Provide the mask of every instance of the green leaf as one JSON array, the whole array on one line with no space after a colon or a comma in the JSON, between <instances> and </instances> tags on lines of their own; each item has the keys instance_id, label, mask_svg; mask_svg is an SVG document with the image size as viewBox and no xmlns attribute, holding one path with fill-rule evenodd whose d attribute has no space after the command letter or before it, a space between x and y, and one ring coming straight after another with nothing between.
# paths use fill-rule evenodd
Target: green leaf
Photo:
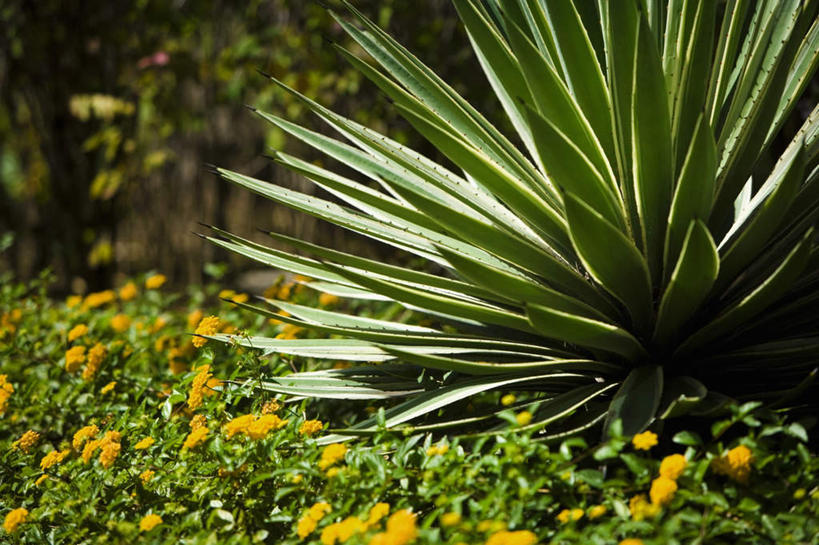
<instances>
[{"instance_id":1,"label":"green leaf","mask_svg":"<svg viewBox=\"0 0 819 545\"><path fill-rule=\"evenodd\" d=\"M663 368L658 365L647 365L633 369L629 374L615 395L610 405L605 425L605 435L609 435L608 431L614 421L618 420L622 421L622 434L626 436L632 436L643 431L652 422L659 407L661 397L663 390Z\"/></svg>"}]
</instances>

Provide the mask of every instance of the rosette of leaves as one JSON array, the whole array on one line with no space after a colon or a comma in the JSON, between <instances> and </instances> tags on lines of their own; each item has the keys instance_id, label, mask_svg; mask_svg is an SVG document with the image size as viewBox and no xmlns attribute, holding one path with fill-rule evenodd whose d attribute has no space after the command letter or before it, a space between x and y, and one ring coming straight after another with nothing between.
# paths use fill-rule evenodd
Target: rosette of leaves
<instances>
[{"instance_id":1,"label":"rosette of leaves","mask_svg":"<svg viewBox=\"0 0 819 545\"><path fill-rule=\"evenodd\" d=\"M268 265L311 277L318 289L346 297L395 301L448 327L422 327L271 300L243 306L288 322L326 334L328 338L287 340L253 337L233 340L266 352L355 362L353 367L270 378L261 387L296 396L393 400L386 411L343 432L366 435L380 426L430 430L472 424L486 432L498 411L463 415L467 399L491 390L531 392L533 420L527 426L552 437L620 420L624 434L640 432L655 420L691 412L706 413L727 398L783 405L811 398L819 351L819 255L814 228L819 210L819 110L815 106L799 129L784 130L819 63L819 2L792 0L706 2L694 1L453 0L476 55L513 129L504 134L430 69L348 3L338 21L367 57L334 47L385 94L404 118L448 160L443 164L328 109L273 79L337 132L336 139L259 110L260 117L347 167L340 173L281 152L273 160L317 184L344 204L304 194L222 168L219 175L256 193L417 256L429 267L408 268L361 257L274 233L269 236L297 251L283 252L217 229L209 238L216 244Z\"/></svg>"}]
</instances>

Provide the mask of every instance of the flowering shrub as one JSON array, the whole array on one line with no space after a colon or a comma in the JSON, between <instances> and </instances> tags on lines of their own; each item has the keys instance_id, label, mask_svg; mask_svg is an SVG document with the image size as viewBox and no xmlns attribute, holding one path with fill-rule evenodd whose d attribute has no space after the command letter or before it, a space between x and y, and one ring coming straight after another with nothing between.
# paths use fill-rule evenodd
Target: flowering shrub
<instances>
[{"instance_id":1,"label":"flowering shrub","mask_svg":"<svg viewBox=\"0 0 819 545\"><path fill-rule=\"evenodd\" d=\"M136 278L116 290L57 302L45 296L45 281L25 285L0 281L0 314L8 325L0 342L0 542L41 544L114 542L159 543L419 544L423 543L520 544L654 544L700 542L810 543L819 532L819 466L803 425L748 405L735 407L708 430L654 430L632 438L619 435L596 447L598 436L545 443L525 427L525 398L490 394L483 402L496 405L509 427L499 435L453 439L441 434L408 436L385 430L353 442L337 442L325 423L350 425L372 415L367 403L299 400L255 391L251 380L336 365L310 359L263 357L260 352L211 342L196 348L193 334L204 320L209 330L267 329L270 334L316 335L237 311L210 286L185 296L170 293L159 281ZM355 310L376 318L395 311L388 303L363 303ZM278 285L295 301L321 297L295 283ZM324 305L352 304L325 297Z\"/></svg>"}]
</instances>

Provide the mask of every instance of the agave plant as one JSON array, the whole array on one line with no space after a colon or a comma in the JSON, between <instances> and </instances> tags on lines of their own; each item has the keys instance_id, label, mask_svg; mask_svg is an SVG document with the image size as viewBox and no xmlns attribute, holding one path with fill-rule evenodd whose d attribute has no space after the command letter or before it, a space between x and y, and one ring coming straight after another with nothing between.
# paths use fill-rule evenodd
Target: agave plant
<instances>
[{"instance_id":1,"label":"agave plant","mask_svg":"<svg viewBox=\"0 0 819 545\"><path fill-rule=\"evenodd\" d=\"M273 79L340 135L334 139L269 113L256 111L261 118L361 175L355 179L285 153L274 153L275 162L307 178L339 200L328 201L220 168L221 177L263 196L417 256L422 265L411 268L369 259L274 233L272 239L298 252L279 251L218 229L209 237L214 243L268 265L310 277L315 288L344 297L393 301L434 318L437 328L368 318L266 298L244 308L326 334L322 339L231 338L273 354L355 361L354 367L271 377L260 387L301 397L392 400L384 413L342 431L346 435L365 434L381 426L427 430L472 424L486 430L498 409L466 416L451 410L481 392L526 390L537 401L529 427L552 437L619 421L625 434L640 432L656 420L691 412L706 413L725 399L760 400L773 404L810 399L819 356L819 250L813 228L819 213L819 107L794 133L792 114L819 63L819 2L794 0L727 1L661 0L453 0L480 64L509 122L505 135L430 69L348 3L338 22L367 55L364 59L335 44L339 52L386 95L401 115L449 161L445 165L328 109Z\"/></svg>"}]
</instances>

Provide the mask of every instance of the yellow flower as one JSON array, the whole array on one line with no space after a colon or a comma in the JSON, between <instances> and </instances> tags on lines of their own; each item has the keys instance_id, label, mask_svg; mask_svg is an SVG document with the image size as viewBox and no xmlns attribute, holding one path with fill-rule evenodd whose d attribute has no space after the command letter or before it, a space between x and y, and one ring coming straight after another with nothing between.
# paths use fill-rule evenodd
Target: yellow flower
<instances>
[{"instance_id":1,"label":"yellow flower","mask_svg":"<svg viewBox=\"0 0 819 545\"><path fill-rule=\"evenodd\" d=\"M245 293L239 293L241 294L237 294L231 298L232 301L236 303L244 303L248 301L249 299L249 295Z\"/></svg>"},{"instance_id":2,"label":"yellow flower","mask_svg":"<svg viewBox=\"0 0 819 545\"><path fill-rule=\"evenodd\" d=\"M78 324L71 329L68 333L68 341L69 343L87 334L90 329L84 324Z\"/></svg>"},{"instance_id":3,"label":"yellow flower","mask_svg":"<svg viewBox=\"0 0 819 545\"><path fill-rule=\"evenodd\" d=\"M426 454L429 456L443 455L447 453L449 449L449 445L445 444L440 445L435 445L431 446L426 450Z\"/></svg>"},{"instance_id":4,"label":"yellow flower","mask_svg":"<svg viewBox=\"0 0 819 545\"><path fill-rule=\"evenodd\" d=\"M661 476L653 480L650 493L651 502L656 505L664 506L670 503L674 496L678 488L676 483L674 480L664 476Z\"/></svg>"},{"instance_id":5,"label":"yellow flower","mask_svg":"<svg viewBox=\"0 0 819 545\"><path fill-rule=\"evenodd\" d=\"M331 307L336 305L340 300L338 296L327 293L322 293L319 297L319 305L323 307Z\"/></svg>"},{"instance_id":6,"label":"yellow flower","mask_svg":"<svg viewBox=\"0 0 819 545\"><path fill-rule=\"evenodd\" d=\"M151 446L155 443L155 439L149 436L142 439L133 446L134 450L145 450Z\"/></svg>"},{"instance_id":7,"label":"yellow flower","mask_svg":"<svg viewBox=\"0 0 819 545\"><path fill-rule=\"evenodd\" d=\"M684 455L678 454L667 456L662 460L659 471L661 476L663 476L673 480L677 480L687 466L687 461Z\"/></svg>"},{"instance_id":8,"label":"yellow flower","mask_svg":"<svg viewBox=\"0 0 819 545\"><path fill-rule=\"evenodd\" d=\"M150 531L159 525L163 523L162 519L159 515L153 514L149 514L142 518L139 524L140 531L146 532Z\"/></svg>"},{"instance_id":9,"label":"yellow flower","mask_svg":"<svg viewBox=\"0 0 819 545\"><path fill-rule=\"evenodd\" d=\"M15 532L19 526L26 522L29 513L27 509L23 508L18 508L8 512L5 518L3 526L5 531L10 534Z\"/></svg>"},{"instance_id":10,"label":"yellow flower","mask_svg":"<svg viewBox=\"0 0 819 545\"><path fill-rule=\"evenodd\" d=\"M82 301L82 296L78 295L71 295L66 298L66 306L69 308L73 308L80 304Z\"/></svg>"},{"instance_id":11,"label":"yellow flower","mask_svg":"<svg viewBox=\"0 0 819 545\"><path fill-rule=\"evenodd\" d=\"M7 375L3 374L0 377L0 415L4 414L5 412L8 401L14 392L14 388L12 384L8 382Z\"/></svg>"},{"instance_id":12,"label":"yellow flower","mask_svg":"<svg viewBox=\"0 0 819 545\"><path fill-rule=\"evenodd\" d=\"M165 327L167 323L166 319L161 316L156 318L148 329L148 333L154 334L158 332Z\"/></svg>"},{"instance_id":13,"label":"yellow flower","mask_svg":"<svg viewBox=\"0 0 819 545\"><path fill-rule=\"evenodd\" d=\"M302 482L303 480L303 475L301 474L296 474L290 480L292 484L298 484Z\"/></svg>"},{"instance_id":14,"label":"yellow flower","mask_svg":"<svg viewBox=\"0 0 819 545\"><path fill-rule=\"evenodd\" d=\"M150 290L158 289L165 283L167 279L165 275L161 274L156 274L149 277L145 279L145 287Z\"/></svg>"},{"instance_id":15,"label":"yellow flower","mask_svg":"<svg viewBox=\"0 0 819 545\"><path fill-rule=\"evenodd\" d=\"M116 381L111 381L100 389L100 394L104 395L114 390L115 387L117 383Z\"/></svg>"},{"instance_id":16,"label":"yellow flower","mask_svg":"<svg viewBox=\"0 0 819 545\"><path fill-rule=\"evenodd\" d=\"M229 440L235 435L241 433L246 433L247 428L252 424L256 417L250 413L246 415L238 416L223 426L223 431Z\"/></svg>"},{"instance_id":17,"label":"yellow flower","mask_svg":"<svg viewBox=\"0 0 819 545\"><path fill-rule=\"evenodd\" d=\"M460 523L462 518L460 514L455 512L447 512L440 517L440 525L445 527L454 526Z\"/></svg>"},{"instance_id":18,"label":"yellow flower","mask_svg":"<svg viewBox=\"0 0 819 545\"><path fill-rule=\"evenodd\" d=\"M272 318L268 319L268 323L275 326L284 323L280 320ZM287 311L281 310L277 312L277 314L284 317L287 317L292 316Z\"/></svg>"},{"instance_id":19,"label":"yellow flower","mask_svg":"<svg viewBox=\"0 0 819 545\"><path fill-rule=\"evenodd\" d=\"M139 475L139 478L143 484L143 485L147 485L148 482L154 477L155 473L153 470L148 469L144 471Z\"/></svg>"},{"instance_id":20,"label":"yellow flower","mask_svg":"<svg viewBox=\"0 0 819 545\"><path fill-rule=\"evenodd\" d=\"M127 330L130 326L131 322L131 318L125 314L120 313L112 317L110 324L111 324L112 329L117 332L123 332Z\"/></svg>"},{"instance_id":21,"label":"yellow flower","mask_svg":"<svg viewBox=\"0 0 819 545\"><path fill-rule=\"evenodd\" d=\"M600 517L604 515L607 511L607 507L603 505L596 505L591 508L588 513L589 519L595 519Z\"/></svg>"},{"instance_id":22,"label":"yellow flower","mask_svg":"<svg viewBox=\"0 0 819 545\"><path fill-rule=\"evenodd\" d=\"M287 420L283 420L274 414L269 414L267 415L262 415L248 426L245 433L252 439L256 440L265 438L270 431L276 429L280 429L286 425L288 421Z\"/></svg>"},{"instance_id":23,"label":"yellow flower","mask_svg":"<svg viewBox=\"0 0 819 545\"><path fill-rule=\"evenodd\" d=\"M74 434L73 439L72 445L75 450L78 450L86 440L95 437L99 432L99 428L95 425L91 425L83 427Z\"/></svg>"},{"instance_id":24,"label":"yellow flower","mask_svg":"<svg viewBox=\"0 0 819 545\"><path fill-rule=\"evenodd\" d=\"M632 443L635 449L640 450L648 450L654 446L658 443L658 436L654 433L650 431L645 431L645 432L635 435L632 440Z\"/></svg>"},{"instance_id":25,"label":"yellow flower","mask_svg":"<svg viewBox=\"0 0 819 545\"><path fill-rule=\"evenodd\" d=\"M190 409L194 410L201 406L205 387L212 376L210 372L209 373L210 366L206 364L198 367L198 373L192 382L189 396L187 404Z\"/></svg>"},{"instance_id":26,"label":"yellow flower","mask_svg":"<svg viewBox=\"0 0 819 545\"><path fill-rule=\"evenodd\" d=\"M103 441L100 439L96 439L87 442L83 448L83 451L81 455L84 464L89 463L95 452L99 448Z\"/></svg>"},{"instance_id":27,"label":"yellow flower","mask_svg":"<svg viewBox=\"0 0 819 545\"><path fill-rule=\"evenodd\" d=\"M712 463L714 470L718 473L723 474L736 481L742 483L747 483L749 478L753 459L752 451L746 445L740 445L730 450L720 458L714 460Z\"/></svg>"},{"instance_id":28,"label":"yellow flower","mask_svg":"<svg viewBox=\"0 0 819 545\"><path fill-rule=\"evenodd\" d=\"M323 428L323 423L319 420L306 420L300 425L299 429L299 433L305 436L310 437L320 432Z\"/></svg>"},{"instance_id":29,"label":"yellow flower","mask_svg":"<svg viewBox=\"0 0 819 545\"><path fill-rule=\"evenodd\" d=\"M40 462L40 468L44 471L60 463L70 454L70 450L66 449L67 450L60 451L54 450L50 452L43 457Z\"/></svg>"},{"instance_id":30,"label":"yellow flower","mask_svg":"<svg viewBox=\"0 0 819 545\"><path fill-rule=\"evenodd\" d=\"M21 450L25 453L29 453L30 449L37 443L40 437L40 434L31 430L27 430L19 439L12 443L12 448L16 448Z\"/></svg>"},{"instance_id":31,"label":"yellow flower","mask_svg":"<svg viewBox=\"0 0 819 545\"><path fill-rule=\"evenodd\" d=\"M274 413L281 408L280 404L275 400L271 400L266 402L263 406L261 410L262 414L269 414Z\"/></svg>"},{"instance_id":32,"label":"yellow flower","mask_svg":"<svg viewBox=\"0 0 819 545\"><path fill-rule=\"evenodd\" d=\"M309 535L316 529L317 523L315 520L308 516L304 516L298 520L297 527L296 531L299 538L304 539Z\"/></svg>"},{"instance_id":33,"label":"yellow flower","mask_svg":"<svg viewBox=\"0 0 819 545\"><path fill-rule=\"evenodd\" d=\"M627 538L622 540L619 544L620 545L643 545L643 541L641 539L637 538Z\"/></svg>"},{"instance_id":34,"label":"yellow flower","mask_svg":"<svg viewBox=\"0 0 819 545\"><path fill-rule=\"evenodd\" d=\"M90 381L98 371L107 354L107 349L100 343L96 343L88 352L86 365L82 375L85 380Z\"/></svg>"},{"instance_id":35,"label":"yellow flower","mask_svg":"<svg viewBox=\"0 0 819 545\"><path fill-rule=\"evenodd\" d=\"M218 294L218 298L221 299L228 299L228 300L235 296L236 292L233 290L227 289L223 289L225 290L221 290Z\"/></svg>"},{"instance_id":36,"label":"yellow flower","mask_svg":"<svg viewBox=\"0 0 819 545\"><path fill-rule=\"evenodd\" d=\"M192 431L189 434L186 438L183 445L183 450L190 449L194 448L205 441L209 432L208 428L203 426Z\"/></svg>"},{"instance_id":37,"label":"yellow flower","mask_svg":"<svg viewBox=\"0 0 819 545\"><path fill-rule=\"evenodd\" d=\"M121 446L119 442L112 441L106 442L104 441L100 455L100 463L106 469L111 467L121 451Z\"/></svg>"},{"instance_id":38,"label":"yellow flower","mask_svg":"<svg viewBox=\"0 0 819 545\"><path fill-rule=\"evenodd\" d=\"M219 331L221 320L216 316L212 315L202 319L194 332L197 335L214 335ZM200 347L206 343L208 339L196 336L192 340L193 346Z\"/></svg>"},{"instance_id":39,"label":"yellow flower","mask_svg":"<svg viewBox=\"0 0 819 545\"><path fill-rule=\"evenodd\" d=\"M537 536L532 532L527 530L511 531L502 530L492 534L486 542L486 545L533 545L537 543Z\"/></svg>"},{"instance_id":40,"label":"yellow flower","mask_svg":"<svg viewBox=\"0 0 819 545\"><path fill-rule=\"evenodd\" d=\"M326 472L326 477L329 479L336 477L340 472L340 468L336 467L330 467Z\"/></svg>"},{"instance_id":41,"label":"yellow flower","mask_svg":"<svg viewBox=\"0 0 819 545\"><path fill-rule=\"evenodd\" d=\"M561 523L567 523L570 521L576 521L581 519L585 515L584 510L577 508L571 510L567 509L563 509L556 517Z\"/></svg>"},{"instance_id":42,"label":"yellow flower","mask_svg":"<svg viewBox=\"0 0 819 545\"><path fill-rule=\"evenodd\" d=\"M83 308L95 308L113 302L116 297L115 293L111 290L104 290L106 291L97 292L87 295L82 304Z\"/></svg>"},{"instance_id":43,"label":"yellow flower","mask_svg":"<svg viewBox=\"0 0 819 545\"><path fill-rule=\"evenodd\" d=\"M195 309L188 314L187 319L188 328L193 329L197 326L202 319L204 315L203 311L199 309Z\"/></svg>"},{"instance_id":44,"label":"yellow flower","mask_svg":"<svg viewBox=\"0 0 819 545\"><path fill-rule=\"evenodd\" d=\"M129 301L133 299L137 296L138 292L136 285L132 282L129 282L119 289L119 296L122 301Z\"/></svg>"},{"instance_id":45,"label":"yellow flower","mask_svg":"<svg viewBox=\"0 0 819 545\"><path fill-rule=\"evenodd\" d=\"M35 486L39 486L49 478L48 474L43 474L35 480Z\"/></svg>"},{"instance_id":46,"label":"yellow flower","mask_svg":"<svg viewBox=\"0 0 819 545\"><path fill-rule=\"evenodd\" d=\"M333 443L328 445L323 449L320 460L318 464L319 468L323 470L331 466L337 462L343 459L348 449L343 443Z\"/></svg>"},{"instance_id":47,"label":"yellow flower","mask_svg":"<svg viewBox=\"0 0 819 545\"><path fill-rule=\"evenodd\" d=\"M285 324L279 334L275 338L283 340L292 340L298 338L298 335L304 331L305 331L305 328L298 326L294 324Z\"/></svg>"},{"instance_id":48,"label":"yellow flower","mask_svg":"<svg viewBox=\"0 0 819 545\"><path fill-rule=\"evenodd\" d=\"M501 399L501 404L504 406L509 406L516 402L516 396L513 394L505 394Z\"/></svg>"},{"instance_id":49,"label":"yellow flower","mask_svg":"<svg viewBox=\"0 0 819 545\"><path fill-rule=\"evenodd\" d=\"M367 524L372 525L378 522L384 517L388 515L390 509L390 505L385 502L376 503L371 509L370 508Z\"/></svg>"},{"instance_id":50,"label":"yellow flower","mask_svg":"<svg viewBox=\"0 0 819 545\"><path fill-rule=\"evenodd\" d=\"M353 516L347 518L342 521L330 525L323 530L320 538L323 545L333 545L337 542L342 543L346 541L355 534L366 532L366 526L361 520Z\"/></svg>"},{"instance_id":51,"label":"yellow flower","mask_svg":"<svg viewBox=\"0 0 819 545\"><path fill-rule=\"evenodd\" d=\"M317 522L321 520L325 515L332 511L332 508L330 504L325 502L317 502L312 505L309 510L307 516L313 520Z\"/></svg>"},{"instance_id":52,"label":"yellow flower","mask_svg":"<svg viewBox=\"0 0 819 545\"><path fill-rule=\"evenodd\" d=\"M74 346L66 351L65 356L65 368L67 372L72 373L79 369L85 360L85 354L86 348L83 346Z\"/></svg>"},{"instance_id":53,"label":"yellow flower","mask_svg":"<svg viewBox=\"0 0 819 545\"><path fill-rule=\"evenodd\" d=\"M532 414L528 411L522 411L516 415L516 421L519 426L526 426L531 422L532 418Z\"/></svg>"},{"instance_id":54,"label":"yellow flower","mask_svg":"<svg viewBox=\"0 0 819 545\"><path fill-rule=\"evenodd\" d=\"M190 430L194 430L207 425L207 421L205 415L198 414L193 417L189 423Z\"/></svg>"},{"instance_id":55,"label":"yellow flower","mask_svg":"<svg viewBox=\"0 0 819 545\"><path fill-rule=\"evenodd\" d=\"M633 520L638 521L648 518L652 518L658 514L660 509L660 505L653 504L648 502L644 494L640 494L632 498L629 503L629 509Z\"/></svg>"},{"instance_id":56,"label":"yellow flower","mask_svg":"<svg viewBox=\"0 0 819 545\"><path fill-rule=\"evenodd\" d=\"M405 509L394 512L388 519L386 525L386 534L392 540L391 542L401 545L408 543L417 537L416 519L416 515Z\"/></svg>"}]
</instances>

